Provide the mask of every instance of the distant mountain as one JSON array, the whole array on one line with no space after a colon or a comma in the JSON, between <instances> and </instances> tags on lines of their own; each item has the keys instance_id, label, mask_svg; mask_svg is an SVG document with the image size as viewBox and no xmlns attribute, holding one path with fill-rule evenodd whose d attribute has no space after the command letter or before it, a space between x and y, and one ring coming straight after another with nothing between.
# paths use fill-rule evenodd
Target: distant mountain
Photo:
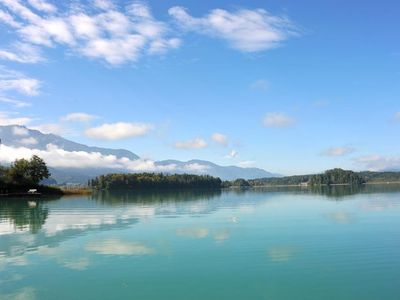
<instances>
[{"instance_id":1,"label":"distant mountain","mask_svg":"<svg viewBox=\"0 0 400 300\"><path fill-rule=\"evenodd\" d=\"M45 134L37 130L29 129L23 126L10 125L8 126L0 126L0 137L3 144L8 146L21 147L26 147L32 149L36 149L45 150L48 144L52 144L67 151L99 152L104 155L114 155L118 158L126 157L134 161L140 157L135 154L125 149L112 149L88 146L65 139L57 135L51 134Z\"/></svg>"},{"instance_id":2,"label":"distant mountain","mask_svg":"<svg viewBox=\"0 0 400 300\"><path fill-rule=\"evenodd\" d=\"M49 144L54 145L66 151L81 151L89 153L97 152L103 155L113 155L118 158L126 158L133 162L139 159L139 156L127 150L121 149L112 149L88 146L74 142L53 134L45 134L37 130L33 130L23 126L12 125L8 126L0 126L0 136L2 144L13 147L25 147L31 149L47 150ZM155 169L164 170L165 173L175 173L206 174L220 178L223 180L231 180L239 178L249 179L273 177L280 175L271 173L259 168L245 168L234 166L221 166L208 161L200 160L192 160L185 162L174 160L164 160L162 161L154 162ZM68 168L52 167L49 162L52 179L56 180L58 184L72 183L81 184L98 175L110 173L128 173L133 171L129 169L119 168L111 168L101 164L97 167Z\"/></svg>"},{"instance_id":3,"label":"distant mountain","mask_svg":"<svg viewBox=\"0 0 400 300\"><path fill-rule=\"evenodd\" d=\"M190 171L196 174L208 174L212 176L218 177L224 180L233 180L238 178L249 179L280 176L280 175L271 173L259 168L245 168L234 166L221 166L208 161L200 160L192 160L185 162L180 161L176 160L165 160L156 162L156 165L161 166L169 165L173 164L177 165L179 171L175 173L190 173Z\"/></svg>"}]
</instances>

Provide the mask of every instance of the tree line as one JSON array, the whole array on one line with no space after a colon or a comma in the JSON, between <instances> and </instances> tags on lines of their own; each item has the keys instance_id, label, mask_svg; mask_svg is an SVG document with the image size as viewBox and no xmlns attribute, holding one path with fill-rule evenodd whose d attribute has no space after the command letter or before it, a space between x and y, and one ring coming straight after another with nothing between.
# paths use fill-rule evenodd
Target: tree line
<instances>
[{"instance_id":1,"label":"tree line","mask_svg":"<svg viewBox=\"0 0 400 300\"><path fill-rule=\"evenodd\" d=\"M367 182L372 182L372 176L364 176L369 172L356 172L348 170L344 170L339 168L328 170L321 174L301 175L281 177L267 178L263 178L259 179L249 180L249 184L252 186L281 185L297 185L306 184L311 186L328 185L342 184L355 185L359 185L363 184ZM381 173L379 172L375 172L374 174Z\"/></svg>"},{"instance_id":2,"label":"tree line","mask_svg":"<svg viewBox=\"0 0 400 300\"><path fill-rule=\"evenodd\" d=\"M42 180L50 177L51 175L43 159L35 155L28 160L26 159L18 159L13 162L10 166L0 166L0 191L25 191L26 188L33 188L38 186Z\"/></svg>"},{"instance_id":3,"label":"tree line","mask_svg":"<svg viewBox=\"0 0 400 300\"><path fill-rule=\"evenodd\" d=\"M220 178L213 177L208 175L175 174L151 173L133 173L129 174L108 174L99 176L89 181L89 185L94 189L99 190L124 190L131 189L129 190L142 189L150 189L181 188L220 188L222 183Z\"/></svg>"}]
</instances>

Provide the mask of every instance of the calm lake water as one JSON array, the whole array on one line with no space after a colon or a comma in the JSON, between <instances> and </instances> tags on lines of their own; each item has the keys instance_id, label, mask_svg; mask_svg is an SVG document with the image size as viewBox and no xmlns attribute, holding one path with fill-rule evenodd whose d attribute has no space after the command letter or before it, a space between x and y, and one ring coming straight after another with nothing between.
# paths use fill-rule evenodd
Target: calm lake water
<instances>
[{"instance_id":1,"label":"calm lake water","mask_svg":"<svg viewBox=\"0 0 400 300\"><path fill-rule=\"evenodd\" d=\"M105 194L92 196L72 197L37 202L36 207L25 200L0 200L0 299L243 299L364 299L400 299L400 187L389 186L370 186L356 190L345 187L317 190L295 188L236 191L191 191L132 194Z\"/></svg>"}]
</instances>

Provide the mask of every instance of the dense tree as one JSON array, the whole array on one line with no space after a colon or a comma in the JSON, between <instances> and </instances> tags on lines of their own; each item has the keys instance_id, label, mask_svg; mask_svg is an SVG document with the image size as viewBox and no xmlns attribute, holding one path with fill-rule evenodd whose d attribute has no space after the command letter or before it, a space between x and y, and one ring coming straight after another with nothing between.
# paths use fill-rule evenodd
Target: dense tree
<instances>
[{"instance_id":1,"label":"dense tree","mask_svg":"<svg viewBox=\"0 0 400 300\"><path fill-rule=\"evenodd\" d=\"M2 189L6 189L10 187L21 186L21 187L32 186L37 186L42 180L50 177L50 173L45 163L41 158L37 156L33 156L30 160L24 159L18 159L12 163L9 167L0 166L0 186Z\"/></svg>"},{"instance_id":2,"label":"dense tree","mask_svg":"<svg viewBox=\"0 0 400 300\"><path fill-rule=\"evenodd\" d=\"M359 185L365 183L364 178L357 173L347 170L337 168L335 169L329 170L322 174L315 175L310 178L310 185L325 185L340 184Z\"/></svg>"},{"instance_id":3,"label":"dense tree","mask_svg":"<svg viewBox=\"0 0 400 300\"><path fill-rule=\"evenodd\" d=\"M223 183L223 187L249 187L250 185L250 183L246 180L242 178L239 178L232 181L224 181Z\"/></svg>"},{"instance_id":4,"label":"dense tree","mask_svg":"<svg viewBox=\"0 0 400 300\"><path fill-rule=\"evenodd\" d=\"M99 176L90 181L92 187L99 190L127 190L125 189L133 190L137 189L174 188L221 188L221 180L212 176L204 175L176 174L148 173L136 173L134 174L111 174Z\"/></svg>"},{"instance_id":5,"label":"dense tree","mask_svg":"<svg viewBox=\"0 0 400 300\"><path fill-rule=\"evenodd\" d=\"M44 179L45 179L49 178L51 174L50 173L43 159L35 155L30 159L29 164L29 169L28 169L30 181L34 184L38 184Z\"/></svg>"}]
</instances>

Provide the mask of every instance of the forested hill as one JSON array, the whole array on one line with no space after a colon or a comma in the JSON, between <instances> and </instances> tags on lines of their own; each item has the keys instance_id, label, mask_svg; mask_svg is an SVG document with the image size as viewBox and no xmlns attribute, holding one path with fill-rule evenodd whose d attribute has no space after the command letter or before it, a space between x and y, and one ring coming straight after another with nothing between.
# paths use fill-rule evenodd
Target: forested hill
<instances>
[{"instance_id":1,"label":"forested hill","mask_svg":"<svg viewBox=\"0 0 400 300\"><path fill-rule=\"evenodd\" d=\"M351 184L374 183L400 182L400 172L374 172L368 171L356 172L339 169L332 169L334 170L329 170L322 174L314 174L267 178L261 178L248 181L249 185L254 186L266 186L270 185L274 186L279 185L298 185L307 183L311 185L328 184Z\"/></svg>"},{"instance_id":2,"label":"forested hill","mask_svg":"<svg viewBox=\"0 0 400 300\"><path fill-rule=\"evenodd\" d=\"M156 173L140 173L138 174L111 174L99 176L89 182L92 188L99 190L124 190L147 189L157 189L180 188L221 188L221 179L207 175L174 174L172 175Z\"/></svg>"}]
</instances>

